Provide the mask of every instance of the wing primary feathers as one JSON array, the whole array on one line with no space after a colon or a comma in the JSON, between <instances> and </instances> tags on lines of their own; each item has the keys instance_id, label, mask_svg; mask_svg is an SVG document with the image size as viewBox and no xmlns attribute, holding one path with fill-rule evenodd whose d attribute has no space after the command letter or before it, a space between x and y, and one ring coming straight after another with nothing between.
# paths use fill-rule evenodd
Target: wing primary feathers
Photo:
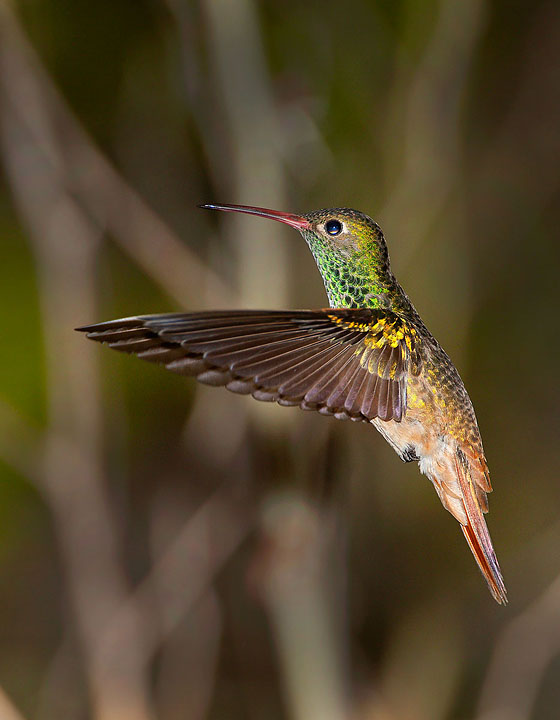
<instances>
[{"instance_id":1,"label":"wing primary feathers","mask_svg":"<svg viewBox=\"0 0 560 720\"><path fill-rule=\"evenodd\" d=\"M296 405L339 417L370 421L375 417L400 421L405 414L406 364L408 353L405 341L395 341L395 328L403 328L403 320L388 310L351 309L330 309L315 311L224 311L137 316L80 328L93 340L106 343L114 349L134 354L151 362L160 362L173 372L195 376L205 384L224 385L235 392L250 393L260 400L276 400L286 405Z\"/></svg>"}]
</instances>

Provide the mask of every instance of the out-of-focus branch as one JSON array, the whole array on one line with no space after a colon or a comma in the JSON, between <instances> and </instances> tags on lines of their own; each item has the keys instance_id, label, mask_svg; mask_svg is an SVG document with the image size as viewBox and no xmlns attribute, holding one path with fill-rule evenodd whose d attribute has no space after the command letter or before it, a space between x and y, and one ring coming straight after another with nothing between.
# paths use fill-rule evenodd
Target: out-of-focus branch
<instances>
[{"instance_id":1,"label":"out-of-focus branch","mask_svg":"<svg viewBox=\"0 0 560 720\"><path fill-rule=\"evenodd\" d=\"M399 240L399 249L403 263L410 262L429 229L457 187L461 175L460 158L461 101L478 38L483 29L484 12L482 0L442 0L434 31L424 54L410 82L405 75L396 85L392 118L403 103L405 108L404 127L404 139L390 134L393 140L386 144L391 166L400 155L399 148L404 147L403 166L389 194L390 199L379 214L384 223Z\"/></svg>"},{"instance_id":2,"label":"out-of-focus branch","mask_svg":"<svg viewBox=\"0 0 560 720\"><path fill-rule=\"evenodd\" d=\"M291 717L297 720L320 718L324 720L343 720L346 716L346 649L342 641L343 630L338 624L342 615L337 607L341 597L341 587L336 587L341 575L336 572L338 552L334 519L299 497L276 496L269 499L262 515L261 534L261 547L255 559L253 578L264 602L272 624Z\"/></svg>"},{"instance_id":3,"label":"out-of-focus branch","mask_svg":"<svg viewBox=\"0 0 560 720\"><path fill-rule=\"evenodd\" d=\"M480 699L477 720L527 720L531 717L542 679L550 663L560 655L560 577L558 577L535 602L506 626L496 644L492 660L486 678Z\"/></svg>"},{"instance_id":4,"label":"out-of-focus branch","mask_svg":"<svg viewBox=\"0 0 560 720\"><path fill-rule=\"evenodd\" d=\"M109 232L116 243L178 302L185 307L191 305L194 297L199 308L207 295L217 305L226 305L233 295L215 273L180 241L168 227L129 186L95 146L54 85L25 36L16 18L5 2L0 7L0 41L2 52L2 88L3 102L8 104L18 121L26 130L42 157L42 161L47 164L90 217L99 230ZM45 114L49 115L50 127L45 122Z\"/></svg>"},{"instance_id":5,"label":"out-of-focus branch","mask_svg":"<svg viewBox=\"0 0 560 720\"><path fill-rule=\"evenodd\" d=\"M97 667L96 687L110 687L115 660L119 658L119 649L135 647L136 659L141 666L147 665L157 650L173 633L178 624L186 617L201 599L208 598L215 577L223 565L245 539L253 527L253 508L245 501L240 503L235 500L236 488L227 483L219 489L186 521L178 534L155 560L149 574L127 598L123 596L118 607L111 603L111 613L98 620L97 634L89 638L91 652ZM40 460L43 455L44 439L39 431L34 431L5 404L0 402L0 457L25 475L29 474L40 482L42 477ZM77 449L63 437L50 438L51 451L67 465L67 473L76 485L75 494L83 493L82 476L90 471L85 460L77 456ZM61 505L59 522L66 523L75 503L68 496L68 487L63 483L66 497L60 499ZM85 538L90 550L97 552L105 539L99 537L95 540ZM79 545L76 560L86 561L87 549ZM92 597L84 603L87 610L90 602L100 602L99 586ZM142 641L139 647L136 636L138 625L142 626ZM19 437L19 444L16 448L9 439ZM89 522L82 511L80 520L88 526ZM76 577L74 582L86 582L84 577Z\"/></svg>"},{"instance_id":6,"label":"out-of-focus branch","mask_svg":"<svg viewBox=\"0 0 560 720\"><path fill-rule=\"evenodd\" d=\"M40 459L43 451L43 439L40 431L34 428L23 418L5 401L0 400L0 457L20 474L33 482L38 483L41 469Z\"/></svg>"},{"instance_id":7,"label":"out-of-focus branch","mask_svg":"<svg viewBox=\"0 0 560 720\"><path fill-rule=\"evenodd\" d=\"M274 103L259 30L256 5L252 0L242 0L232 3L228 0L205 0L202 4L205 14L212 64L220 94L219 101L226 119L225 129L228 135L231 166L221 167L219 172L231 179L230 189L236 201L282 209L286 206L282 160L282 130ZM286 229L272 222L265 227L241 217L230 218L239 271L238 282L242 304L252 307L261 306L264 301L272 307L283 307L287 299L288 251L284 238ZM261 239L266 233L266 243Z\"/></svg>"},{"instance_id":8,"label":"out-of-focus branch","mask_svg":"<svg viewBox=\"0 0 560 720\"><path fill-rule=\"evenodd\" d=\"M521 217L532 215L539 219L559 189L558 160L558 135L556 131L560 109L559 93L550 93L551 78L556 78L557 66L550 58L557 58L560 29L557 5L545 3L537 12L533 26L526 29L523 69L516 95L499 131L488 145L486 156L475 170L475 186L485 193L487 187L499 187L503 181L516 189L517 194L494 193L490 211L484 217L486 237L497 240L512 234L520 216L512 212L512 198L523 197ZM542 681L550 665L560 654L560 575L528 607L505 626L498 638L482 689L478 709L477 720L526 720L532 717ZM547 553L556 558L557 538L546 535L546 541L533 549L531 558L525 557L520 567ZM538 184L531 181L535 172L539 175ZM491 282L487 292L494 292Z\"/></svg>"},{"instance_id":9,"label":"out-of-focus branch","mask_svg":"<svg viewBox=\"0 0 560 720\"><path fill-rule=\"evenodd\" d=\"M23 716L17 708L15 707L10 699L0 687L0 716L1 720L24 720Z\"/></svg>"},{"instance_id":10,"label":"out-of-focus branch","mask_svg":"<svg viewBox=\"0 0 560 720\"><path fill-rule=\"evenodd\" d=\"M99 640L104 653L128 640L128 633L135 617L141 617L144 636L144 652L148 655L156 650L161 642L170 634L196 601L208 590L220 568L246 537L253 525L251 508L247 506L237 506L231 498L231 489L224 487L215 492L184 525L178 535L155 561L149 574L114 614ZM160 608L159 622L152 612L155 602Z\"/></svg>"},{"instance_id":11,"label":"out-of-focus branch","mask_svg":"<svg viewBox=\"0 0 560 720\"><path fill-rule=\"evenodd\" d=\"M472 169L471 194L479 197L477 222L484 226L484 242L500 243L503 238L515 234L520 218L532 217L540 219L558 192L560 181L558 170L559 135L556 131L560 114L560 98L557 92L550 92L550 87L557 85L557 59L560 40L560 19L558 6L554 3L544 3L538 9L532 26L525 28L520 78L514 95L510 97L509 109L495 135L488 139L487 145L479 155L479 161ZM489 295L494 291L493 283L486 284ZM479 302L483 305L489 300L480 295ZM504 186L508 188L507 194L496 189Z\"/></svg>"},{"instance_id":12,"label":"out-of-focus branch","mask_svg":"<svg viewBox=\"0 0 560 720\"><path fill-rule=\"evenodd\" d=\"M444 596L434 602L422 603L412 607L402 614L395 630L388 640L384 662L374 685L362 699L353 720L382 720L412 718L416 720L444 720L451 716L463 669L461 661L462 637L452 603ZM438 632L434 633L434 618L438 622Z\"/></svg>"},{"instance_id":13,"label":"out-of-focus branch","mask_svg":"<svg viewBox=\"0 0 560 720\"><path fill-rule=\"evenodd\" d=\"M235 549L251 526L248 517L242 520L218 499L213 500L184 525L184 530L134 594L129 597L117 547L117 534L103 485L99 445L100 410L97 374L91 350L73 334L72 327L83 317L93 317L95 309L94 267L102 229L106 228L174 296L184 301L192 293L200 294L210 279L215 303L228 295L215 276L182 246L119 177L90 142L50 82L12 15L3 7L0 15L2 47L0 73L3 98L2 137L7 170L22 217L28 227L36 253L49 373L49 424L44 440L34 442L33 466L25 459L26 449L6 448L8 458L24 472L36 475L53 511L85 653L86 667L96 719L142 720L151 716L147 672L153 654L212 581L216 570ZM8 431L15 426L10 413L3 414ZM219 530L219 537L213 538L210 527Z\"/></svg>"},{"instance_id":14,"label":"out-of-focus branch","mask_svg":"<svg viewBox=\"0 0 560 720\"><path fill-rule=\"evenodd\" d=\"M117 648L111 656L101 658L97 650L98 636L126 595L126 579L120 563L116 529L103 481L100 446L100 413L98 377L92 349L77 341L72 329L79 317L93 317L96 305L95 270L101 228L87 216L72 195L59 139L54 129L61 118L51 110L45 76L26 61L25 43L3 4L0 19L0 91L2 95L2 146L6 169L23 222L27 225L36 261L47 364L48 424L40 457L40 485L51 510L68 581L68 586L82 643L94 717L100 720L147 720L151 715L140 627L136 626L128 645Z\"/></svg>"},{"instance_id":15,"label":"out-of-focus branch","mask_svg":"<svg viewBox=\"0 0 560 720\"><path fill-rule=\"evenodd\" d=\"M161 716L173 720L205 720L210 716L214 692L217 679L222 641L222 614L217 592L209 590L189 609L188 618L163 644L160 654L157 691L158 697L158 708Z\"/></svg>"}]
</instances>

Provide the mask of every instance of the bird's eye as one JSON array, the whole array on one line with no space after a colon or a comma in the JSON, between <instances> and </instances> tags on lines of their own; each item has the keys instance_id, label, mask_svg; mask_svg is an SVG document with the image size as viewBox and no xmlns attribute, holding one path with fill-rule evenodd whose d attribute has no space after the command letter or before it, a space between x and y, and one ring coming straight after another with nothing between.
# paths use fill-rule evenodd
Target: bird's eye
<instances>
[{"instance_id":1,"label":"bird's eye","mask_svg":"<svg viewBox=\"0 0 560 720\"><path fill-rule=\"evenodd\" d=\"M325 229L328 234L332 236L339 235L342 230L342 226L341 222L335 219L330 219L325 224Z\"/></svg>"}]
</instances>

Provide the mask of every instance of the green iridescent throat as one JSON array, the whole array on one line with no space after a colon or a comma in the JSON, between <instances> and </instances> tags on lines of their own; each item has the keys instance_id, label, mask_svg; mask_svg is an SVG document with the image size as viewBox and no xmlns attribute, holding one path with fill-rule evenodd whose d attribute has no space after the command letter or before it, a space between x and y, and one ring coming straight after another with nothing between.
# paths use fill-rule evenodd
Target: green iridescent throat
<instances>
[{"instance_id":1,"label":"green iridescent throat","mask_svg":"<svg viewBox=\"0 0 560 720\"><path fill-rule=\"evenodd\" d=\"M378 246L370 248L369 252L353 253L348 255L325 245L324 241L312 232L303 232L304 236L315 259L323 280L331 307L347 308L387 308L392 306L393 297L397 290L398 286L389 268L387 257Z\"/></svg>"}]
</instances>

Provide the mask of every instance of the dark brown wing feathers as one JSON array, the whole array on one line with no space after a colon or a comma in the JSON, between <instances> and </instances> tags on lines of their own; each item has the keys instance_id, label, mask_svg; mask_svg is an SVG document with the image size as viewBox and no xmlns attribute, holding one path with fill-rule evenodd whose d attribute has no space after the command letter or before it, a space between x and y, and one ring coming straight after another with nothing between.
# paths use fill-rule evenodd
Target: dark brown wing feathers
<instances>
[{"instance_id":1,"label":"dark brown wing feathers","mask_svg":"<svg viewBox=\"0 0 560 720\"><path fill-rule=\"evenodd\" d=\"M284 405L295 405L344 418L369 421L374 418L401 421L406 411L406 384L411 360L416 373L419 369L419 357L414 345L413 332L397 314L385 310L329 309L316 311L233 311L143 316L123 319L80 328L93 340L106 343L114 349L135 354L143 359L164 364L169 370L196 377L207 384L224 385L234 392L250 393L258 399L279 402Z\"/></svg>"}]
</instances>

